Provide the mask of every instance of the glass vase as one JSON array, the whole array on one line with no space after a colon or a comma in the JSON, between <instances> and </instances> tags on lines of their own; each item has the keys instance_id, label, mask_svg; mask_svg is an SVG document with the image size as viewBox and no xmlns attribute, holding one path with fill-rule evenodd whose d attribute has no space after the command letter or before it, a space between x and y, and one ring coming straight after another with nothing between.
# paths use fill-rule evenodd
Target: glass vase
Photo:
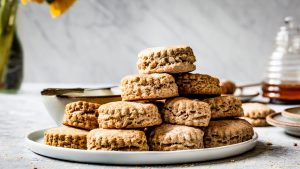
<instances>
[{"instance_id":1,"label":"glass vase","mask_svg":"<svg viewBox=\"0 0 300 169\"><path fill-rule=\"evenodd\" d=\"M23 77L23 54L21 45L16 33L15 24L17 8L19 1L17 0L0 0L0 92L15 92L20 88Z\"/></svg>"}]
</instances>

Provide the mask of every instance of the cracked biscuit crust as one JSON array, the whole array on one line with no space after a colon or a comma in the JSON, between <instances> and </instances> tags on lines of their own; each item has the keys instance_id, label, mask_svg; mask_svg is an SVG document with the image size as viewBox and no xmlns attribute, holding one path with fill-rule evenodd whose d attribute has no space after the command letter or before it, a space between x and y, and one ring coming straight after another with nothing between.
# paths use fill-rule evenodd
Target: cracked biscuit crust
<instances>
[{"instance_id":1,"label":"cracked biscuit crust","mask_svg":"<svg viewBox=\"0 0 300 169\"><path fill-rule=\"evenodd\" d=\"M121 84L121 96L123 100L128 101L139 100L156 99L160 99L178 96L178 90L174 77L168 74L164 73L160 74L142 74L127 76L122 79Z\"/></svg>"},{"instance_id":2,"label":"cracked biscuit crust","mask_svg":"<svg viewBox=\"0 0 300 169\"><path fill-rule=\"evenodd\" d=\"M105 104L100 106L98 110L99 114L98 119L99 127L102 128L142 128L161 124L162 120L159 112L157 106L151 103L140 103L123 101L119 101L117 102L113 102Z\"/></svg>"},{"instance_id":3,"label":"cracked biscuit crust","mask_svg":"<svg viewBox=\"0 0 300 169\"><path fill-rule=\"evenodd\" d=\"M139 72L139 73L143 73L147 74L152 73L181 73L190 72L196 69L196 65L195 67L194 63L196 60L192 49L190 46L182 45L181 46L159 47L153 48L149 48L142 51L138 54L138 60L137 65Z\"/></svg>"},{"instance_id":4,"label":"cracked biscuit crust","mask_svg":"<svg viewBox=\"0 0 300 169\"><path fill-rule=\"evenodd\" d=\"M232 120L222 120L210 121L209 126L205 128L204 140L204 144L205 148L217 147L234 144L242 142L249 140L253 137L254 133L252 125L246 121L242 119L234 119Z\"/></svg>"},{"instance_id":5,"label":"cracked biscuit crust","mask_svg":"<svg viewBox=\"0 0 300 169\"><path fill-rule=\"evenodd\" d=\"M64 126L63 127L59 127L46 130L44 134L44 143L47 145L59 147L69 148L80 149L87 149L87 144L86 137L88 133L88 131Z\"/></svg>"},{"instance_id":6,"label":"cracked biscuit crust","mask_svg":"<svg viewBox=\"0 0 300 169\"><path fill-rule=\"evenodd\" d=\"M63 121L63 123L64 125L76 127L89 130L100 127L99 126L97 120L98 116L98 112L97 109L98 109L100 105L96 103L92 103L83 101L79 101L77 102L73 102L66 105L65 110Z\"/></svg>"},{"instance_id":7,"label":"cracked biscuit crust","mask_svg":"<svg viewBox=\"0 0 300 169\"><path fill-rule=\"evenodd\" d=\"M221 93L221 89L219 83L219 79L205 74L200 74L184 73L186 74L181 74L177 76L176 77L176 82L178 86L179 94L182 95L220 95Z\"/></svg>"},{"instance_id":8,"label":"cracked biscuit crust","mask_svg":"<svg viewBox=\"0 0 300 169\"><path fill-rule=\"evenodd\" d=\"M203 144L203 138L204 132L200 129L192 127L185 126L179 125L166 124L162 124L162 125L152 128L148 139L150 150L157 151L171 151L180 150L195 149L199 149L204 147Z\"/></svg>"},{"instance_id":9,"label":"cracked biscuit crust","mask_svg":"<svg viewBox=\"0 0 300 169\"><path fill-rule=\"evenodd\" d=\"M211 118L214 119L229 117L240 117L244 115L242 107L241 108L242 104L240 100L234 96L217 96L219 97L215 97L202 100L204 102L208 103L211 107Z\"/></svg>"},{"instance_id":10,"label":"cracked biscuit crust","mask_svg":"<svg viewBox=\"0 0 300 169\"><path fill-rule=\"evenodd\" d=\"M143 131L135 130L128 130L108 129L93 129L95 130L91 130L87 136L87 146L88 150L95 150L116 151L147 151L149 148L147 144L147 140L144 132Z\"/></svg>"},{"instance_id":11,"label":"cracked biscuit crust","mask_svg":"<svg viewBox=\"0 0 300 169\"><path fill-rule=\"evenodd\" d=\"M176 97L178 98L168 99L166 102L162 111L162 113L164 117L165 122L175 124L176 124L199 127L202 126L207 126L211 117L211 112L210 107L207 103L194 99L190 99L182 97Z\"/></svg>"}]
</instances>

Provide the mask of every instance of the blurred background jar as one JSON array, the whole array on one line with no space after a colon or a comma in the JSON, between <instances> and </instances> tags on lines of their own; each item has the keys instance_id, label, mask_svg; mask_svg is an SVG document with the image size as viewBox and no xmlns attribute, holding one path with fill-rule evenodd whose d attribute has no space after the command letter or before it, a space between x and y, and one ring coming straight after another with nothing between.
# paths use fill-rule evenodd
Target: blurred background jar
<instances>
[{"instance_id":1,"label":"blurred background jar","mask_svg":"<svg viewBox=\"0 0 300 169\"><path fill-rule=\"evenodd\" d=\"M23 77L23 54L20 42L17 36L15 27L16 13L19 1L17 0L0 0L0 92L5 92L9 91L15 92L20 88Z\"/></svg>"},{"instance_id":2,"label":"blurred background jar","mask_svg":"<svg viewBox=\"0 0 300 169\"><path fill-rule=\"evenodd\" d=\"M293 17L286 17L284 21L285 25L281 27L276 37L276 47L269 59L268 66L266 71L262 89L263 91L263 96L271 99L271 102L276 102L280 101L289 102L300 101L300 27L294 23Z\"/></svg>"}]
</instances>

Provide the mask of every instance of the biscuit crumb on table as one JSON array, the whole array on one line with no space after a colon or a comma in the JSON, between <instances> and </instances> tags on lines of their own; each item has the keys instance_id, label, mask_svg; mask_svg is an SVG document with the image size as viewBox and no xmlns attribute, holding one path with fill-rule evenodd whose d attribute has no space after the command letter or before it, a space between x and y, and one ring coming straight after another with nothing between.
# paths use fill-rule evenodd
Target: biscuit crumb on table
<instances>
[{"instance_id":1,"label":"biscuit crumb on table","mask_svg":"<svg viewBox=\"0 0 300 169\"><path fill-rule=\"evenodd\" d=\"M270 141L266 142L266 145L270 146L273 145L272 142L268 142Z\"/></svg>"}]
</instances>

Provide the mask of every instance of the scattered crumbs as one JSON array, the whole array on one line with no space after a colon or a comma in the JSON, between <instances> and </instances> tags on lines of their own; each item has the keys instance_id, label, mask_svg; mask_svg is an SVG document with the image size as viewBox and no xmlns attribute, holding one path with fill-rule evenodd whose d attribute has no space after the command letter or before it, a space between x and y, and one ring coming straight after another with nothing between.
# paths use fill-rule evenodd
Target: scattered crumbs
<instances>
[{"instance_id":1,"label":"scattered crumbs","mask_svg":"<svg viewBox=\"0 0 300 169\"><path fill-rule=\"evenodd\" d=\"M298 146L298 144L296 143L292 144L295 146Z\"/></svg>"},{"instance_id":2,"label":"scattered crumbs","mask_svg":"<svg viewBox=\"0 0 300 169\"><path fill-rule=\"evenodd\" d=\"M17 160L20 160L24 158L21 156L16 157Z\"/></svg>"},{"instance_id":3,"label":"scattered crumbs","mask_svg":"<svg viewBox=\"0 0 300 169\"><path fill-rule=\"evenodd\" d=\"M272 142L269 141L265 143L268 145L269 146L273 145Z\"/></svg>"}]
</instances>

